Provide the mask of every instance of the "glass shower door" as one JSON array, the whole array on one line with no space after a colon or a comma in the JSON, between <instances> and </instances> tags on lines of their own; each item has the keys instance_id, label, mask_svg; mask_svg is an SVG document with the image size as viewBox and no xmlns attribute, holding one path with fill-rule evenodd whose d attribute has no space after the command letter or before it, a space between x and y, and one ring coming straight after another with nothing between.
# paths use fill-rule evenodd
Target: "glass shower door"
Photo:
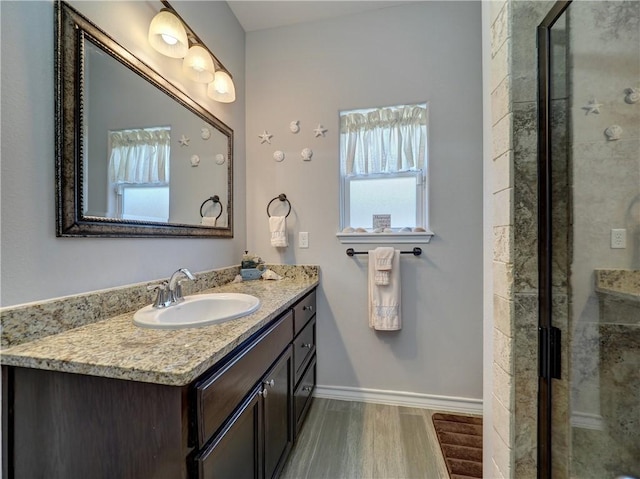
<instances>
[{"instance_id":1,"label":"glass shower door","mask_svg":"<svg viewBox=\"0 0 640 479\"><path fill-rule=\"evenodd\" d=\"M540 132L547 145L541 144L541 182L547 181L546 224L548 244L540 269L548 268L547 311L549 326L562 330L562 345L554 354L562 356L562 377L547 381L551 390L547 407L549 427L541 427L541 448L548 446L548 471L553 477L596 478L640 477L640 1L563 2L545 26L548 40L545 108L548 112L546 126Z\"/></svg>"}]
</instances>

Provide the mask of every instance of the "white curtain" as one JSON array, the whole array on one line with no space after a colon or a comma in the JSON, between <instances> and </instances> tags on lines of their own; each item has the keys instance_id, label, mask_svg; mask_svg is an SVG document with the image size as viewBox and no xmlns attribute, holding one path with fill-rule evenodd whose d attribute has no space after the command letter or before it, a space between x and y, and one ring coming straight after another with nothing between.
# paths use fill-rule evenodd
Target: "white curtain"
<instances>
[{"instance_id":1,"label":"white curtain","mask_svg":"<svg viewBox=\"0 0 640 479\"><path fill-rule=\"evenodd\" d=\"M110 136L111 150L109 164L109 174L111 183L120 184L165 184L169 182L170 128L158 128L156 129L146 129L111 131Z\"/></svg>"},{"instance_id":2,"label":"white curtain","mask_svg":"<svg viewBox=\"0 0 640 479\"><path fill-rule=\"evenodd\" d=\"M363 175L381 173L393 173L405 171L414 171L422 168L425 163L427 132L427 109L422 105L382 108L366 112L351 112L341 116L341 150L342 170L344 175Z\"/></svg>"}]
</instances>

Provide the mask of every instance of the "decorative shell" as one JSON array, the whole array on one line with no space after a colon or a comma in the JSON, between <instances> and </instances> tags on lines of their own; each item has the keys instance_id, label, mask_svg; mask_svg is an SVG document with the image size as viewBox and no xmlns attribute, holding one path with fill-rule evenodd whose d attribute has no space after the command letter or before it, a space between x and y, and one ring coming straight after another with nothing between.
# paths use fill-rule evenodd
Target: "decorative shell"
<instances>
[{"instance_id":1,"label":"decorative shell","mask_svg":"<svg viewBox=\"0 0 640 479\"><path fill-rule=\"evenodd\" d=\"M627 94L625 98L625 102L629 104L634 104L640 101L640 88L629 88L625 90L626 95Z\"/></svg>"},{"instance_id":2,"label":"decorative shell","mask_svg":"<svg viewBox=\"0 0 640 479\"><path fill-rule=\"evenodd\" d=\"M273 159L278 162L282 162L283 161L285 157L284 152L278 150L273 153Z\"/></svg>"},{"instance_id":3,"label":"decorative shell","mask_svg":"<svg viewBox=\"0 0 640 479\"><path fill-rule=\"evenodd\" d=\"M618 125L612 125L606 129L604 133L609 141L613 141L618 140L622 137L623 129Z\"/></svg>"},{"instance_id":4,"label":"decorative shell","mask_svg":"<svg viewBox=\"0 0 640 479\"><path fill-rule=\"evenodd\" d=\"M215 156L215 160L216 164L221 165L225 163L226 159L224 155L220 153Z\"/></svg>"},{"instance_id":5,"label":"decorative shell","mask_svg":"<svg viewBox=\"0 0 640 479\"><path fill-rule=\"evenodd\" d=\"M201 137L203 140L207 140L210 138L211 134L210 130L206 127L202 127L201 130Z\"/></svg>"},{"instance_id":6,"label":"decorative shell","mask_svg":"<svg viewBox=\"0 0 640 479\"><path fill-rule=\"evenodd\" d=\"M301 156L304 161L311 161L313 154L312 150L309 148L304 148L301 153Z\"/></svg>"},{"instance_id":7,"label":"decorative shell","mask_svg":"<svg viewBox=\"0 0 640 479\"><path fill-rule=\"evenodd\" d=\"M190 159L191 165L192 167L196 167L199 165L200 161L200 159L198 155L192 155Z\"/></svg>"},{"instance_id":8,"label":"decorative shell","mask_svg":"<svg viewBox=\"0 0 640 479\"><path fill-rule=\"evenodd\" d=\"M294 120L296 121L291 121L289 125L289 128L292 133L297 133L300 131L299 120Z\"/></svg>"}]
</instances>

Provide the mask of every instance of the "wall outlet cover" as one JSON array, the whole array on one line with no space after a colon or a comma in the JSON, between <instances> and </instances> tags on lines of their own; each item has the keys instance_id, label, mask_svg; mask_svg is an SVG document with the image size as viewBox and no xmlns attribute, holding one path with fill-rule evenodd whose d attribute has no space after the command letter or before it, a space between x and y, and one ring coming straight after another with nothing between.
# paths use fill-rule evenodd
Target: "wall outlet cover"
<instances>
[{"instance_id":1,"label":"wall outlet cover","mask_svg":"<svg viewBox=\"0 0 640 479\"><path fill-rule=\"evenodd\" d=\"M611 229L611 249L626 249L626 229Z\"/></svg>"}]
</instances>

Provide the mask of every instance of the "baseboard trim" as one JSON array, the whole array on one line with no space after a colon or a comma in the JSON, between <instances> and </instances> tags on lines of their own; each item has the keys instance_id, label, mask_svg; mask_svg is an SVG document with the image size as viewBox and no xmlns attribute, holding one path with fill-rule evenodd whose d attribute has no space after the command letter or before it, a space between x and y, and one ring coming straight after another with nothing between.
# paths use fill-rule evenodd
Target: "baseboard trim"
<instances>
[{"instance_id":1,"label":"baseboard trim","mask_svg":"<svg viewBox=\"0 0 640 479\"><path fill-rule=\"evenodd\" d=\"M482 415L482 400L466 398L442 396L407 392L345 387L317 385L314 392L314 397L341 400L412 407L438 410L439 411L464 413L478 415Z\"/></svg>"}]
</instances>

